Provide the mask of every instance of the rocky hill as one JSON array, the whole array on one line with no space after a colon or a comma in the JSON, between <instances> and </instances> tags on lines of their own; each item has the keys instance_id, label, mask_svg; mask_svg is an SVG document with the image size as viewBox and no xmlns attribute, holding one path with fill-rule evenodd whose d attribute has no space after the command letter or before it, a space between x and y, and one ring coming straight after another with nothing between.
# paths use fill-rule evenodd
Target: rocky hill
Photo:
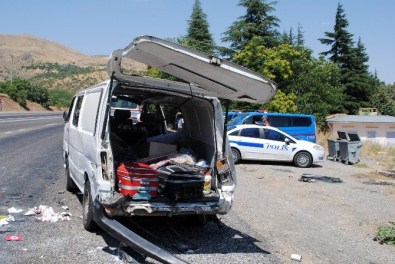
<instances>
[{"instance_id":1,"label":"rocky hill","mask_svg":"<svg viewBox=\"0 0 395 264\"><path fill-rule=\"evenodd\" d=\"M40 38L30 35L14 35L0 34L0 82L9 80L12 78L19 77L30 80L47 88L63 88L68 90L75 91L84 87L95 84L108 78L105 66L109 56L88 56L58 43ZM135 62L130 65L131 69L137 72L144 71L147 67L143 64Z\"/></svg>"}]
</instances>

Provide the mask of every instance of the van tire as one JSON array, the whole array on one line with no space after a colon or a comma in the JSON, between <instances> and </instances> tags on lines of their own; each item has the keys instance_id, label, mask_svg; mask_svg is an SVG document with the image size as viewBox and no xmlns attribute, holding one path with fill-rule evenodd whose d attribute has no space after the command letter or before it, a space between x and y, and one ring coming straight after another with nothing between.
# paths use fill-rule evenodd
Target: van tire
<instances>
[{"instance_id":1,"label":"van tire","mask_svg":"<svg viewBox=\"0 0 395 264\"><path fill-rule=\"evenodd\" d=\"M294 158L294 165L301 168L305 168L310 167L313 161L311 154L305 151L300 151L302 152L297 153Z\"/></svg>"},{"instance_id":2,"label":"van tire","mask_svg":"<svg viewBox=\"0 0 395 264\"><path fill-rule=\"evenodd\" d=\"M231 148L232 153L232 157L235 165L236 164L239 163L241 159L241 154L239 150L235 148Z\"/></svg>"},{"instance_id":3,"label":"van tire","mask_svg":"<svg viewBox=\"0 0 395 264\"><path fill-rule=\"evenodd\" d=\"M93 202L91 193L91 189L89 180L87 179L85 183L85 184L82 203L83 207L83 224L84 228L88 231L94 231L98 229L98 227L95 221L94 222L93 209Z\"/></svg>"},{"instance_id":4,"label":"van tire","mask_svg":"<svg viewBox=\"0 0 395 264\"><path fill-rule=\"evenodd\" d=\"M69 192L74 193L78 191L78 187L77 186L73 180L70 176L69 163L67 156L66 158L65 163L65 167L66 185L66 190Z\"/></svg>"}]
</instances>

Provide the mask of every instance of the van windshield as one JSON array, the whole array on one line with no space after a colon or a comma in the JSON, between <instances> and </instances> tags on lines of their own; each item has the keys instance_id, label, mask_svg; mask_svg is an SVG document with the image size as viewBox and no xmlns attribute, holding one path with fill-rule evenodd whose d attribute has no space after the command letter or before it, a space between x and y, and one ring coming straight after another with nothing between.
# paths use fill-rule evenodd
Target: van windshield
<instances>
[{"instance_id":1,"label":"van windshield","mask_svg":"<svg viewBox=\"0 0 395 264\"><path fill-rule=\"evenodd\" d=\"M118 101L113 101L111 106L113 107L125 109L137 109L138 107L138 105L136 103L128 101L121 99L116 100Z\"/></svg>"}]
</instances>

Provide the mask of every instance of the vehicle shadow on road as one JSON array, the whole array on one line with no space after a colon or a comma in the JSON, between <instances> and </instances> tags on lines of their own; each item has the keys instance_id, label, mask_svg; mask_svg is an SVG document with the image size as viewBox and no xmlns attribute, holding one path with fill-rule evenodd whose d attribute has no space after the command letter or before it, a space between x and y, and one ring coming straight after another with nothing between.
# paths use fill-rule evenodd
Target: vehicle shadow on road
<instances>
[{"instance_id":1,"label":"vehicle shadow on road","mask_svg":"<svg viewBox=\"0 0 395 264\"><path fill-rule=\"evenodd\" d=\"M232 228L216 220L210 219L204 224L199 221L196 216L175 216L171 217L135 217L131 219L124 219L120 220L123 224L136 233L152 243L172 253L205 254L249 253L253 253L270 254L270 252L259 247L255 244L261 242L253 237Z\"/></svg>"},{"instance_id":2,"label":"vehicle shadow on road","mask_svg":"<svg viewBox=\"0 0 395 264\"><path fill-rule=\"evenodd\" d=\"M214 216L209 217L203 221L195 215L190 216L154 217L144 217L140 216L126 217L117 217L116 220L135 233L148 241L165 250L173 254L214 254L245 253L271 254L270 252L256 245L264 241L261 241L249 235L224 224ZM98 229L95 234L102 237L108 246L102 248L103 252L116 256L118 255L119 241L101 229ZM76 194L76 196L82 205L82 194Z\"/></svg>"},{"instance_id":3,"label":"vehicle shadow on road","mask_svg":"<svg viewBox=\"0 0 395 264\"><path fill-rule=\"evenodd\" d=\"M299 169L294 164L290 162L272 161L266 161L248 160L243 160L239 162L238 165L247 165L251 164L256 165L262 165L276 167L286 167ZM312 164L310 168L322 168L323 166L319 164Z\"/></svg>"}]
</instances>

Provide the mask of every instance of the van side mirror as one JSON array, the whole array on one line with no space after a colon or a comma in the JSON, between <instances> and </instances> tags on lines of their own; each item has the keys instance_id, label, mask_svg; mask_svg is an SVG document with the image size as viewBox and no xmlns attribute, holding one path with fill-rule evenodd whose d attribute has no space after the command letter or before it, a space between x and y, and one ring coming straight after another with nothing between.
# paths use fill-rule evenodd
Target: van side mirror
<instances>
[{"instance_id":1,"label":"van side mirror","mask_svg":"<svg viewBox=\"0 0 395 264\"><path fill-rule=\"evenodd\" d=\"M66 111L64 111L63 114L63 119L65 123L68 122L69 118L69 113Z\"/></svg>"},{"instance_id":2,"label":"van side mirror","mask_svg":"<svg viewBox=\"0 0 395 264\"><path fill-rule=\"evenodd\" d=\"M289 138L285 138L285 140L284 140L287 145L288 145L290 141Z\"/></svg>"}]
</instances>

